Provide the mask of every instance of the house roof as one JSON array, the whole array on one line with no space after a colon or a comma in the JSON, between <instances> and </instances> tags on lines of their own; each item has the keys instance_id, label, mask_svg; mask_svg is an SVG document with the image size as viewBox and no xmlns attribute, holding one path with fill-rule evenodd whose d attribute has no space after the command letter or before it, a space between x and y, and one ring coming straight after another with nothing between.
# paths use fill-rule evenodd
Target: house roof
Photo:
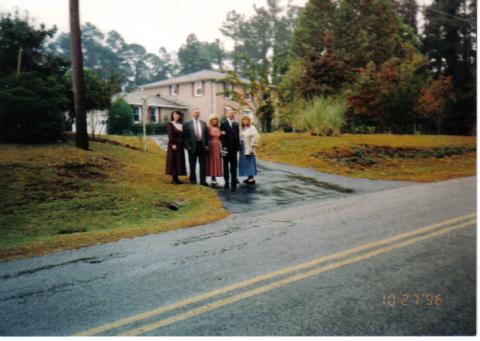
<instances>
[{"instance_id":1,"label":"house roof","mask_svg":"<svg viewBox=\"0 0 480 341\"><path fill-rule=\"evenodd\" d=\"M153 95L151 96L147 96L147 104L150 106L154 106L166 108L188 109L188 105L175 101L164 98L158 95ZM122 98L126 101L131 105L136 105L141 106L143 105L141 93L124 93L116 95L114 99Z\"/></svg>"},{"instance_id":2,"label":"house roof","mask_svg":"<svg viewBox=\"0 0 480 341\"><path fill-rule=\"evenodd\" d=\"M200 71L172 78L165 80L159 81L138 86L138 88L148 88L164 86L175 84L188 83L196 81L207 80L219 80L223 79L228 76L226 73L222 73L217 71L209 70L202 70ZM240 80L244 83L250 83L250 81L241 77Z\"/></svg>"}]
</instances>

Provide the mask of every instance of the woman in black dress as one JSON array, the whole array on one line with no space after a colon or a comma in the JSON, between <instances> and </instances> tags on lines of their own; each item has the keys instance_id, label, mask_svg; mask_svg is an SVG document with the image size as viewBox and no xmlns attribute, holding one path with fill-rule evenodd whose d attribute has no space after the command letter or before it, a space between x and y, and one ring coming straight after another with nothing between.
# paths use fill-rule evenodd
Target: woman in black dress
<instances>
[{"instance_id":1,"label":"woman in black dress","mask_svg":"<svg viewBox=\"0 0 480 341\"><path fill-rule=\"evenodd\" d=\"M183 141L183 137L182 114L178 111L173 111L171 114L171 122L167 123L168 143L166 166L166 174L172 176L172 184L179 184L183 183L179 180L178 176L187 174L186 172L185 155Z\"/></svg>"}]
</instances>

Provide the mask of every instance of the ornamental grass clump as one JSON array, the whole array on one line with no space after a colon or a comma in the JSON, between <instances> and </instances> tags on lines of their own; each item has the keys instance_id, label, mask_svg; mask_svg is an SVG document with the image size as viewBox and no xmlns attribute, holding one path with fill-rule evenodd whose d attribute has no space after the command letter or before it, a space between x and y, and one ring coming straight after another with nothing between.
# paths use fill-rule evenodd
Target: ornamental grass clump
<instances>
[{"instance_id":1,"label":"ornamental grass clump","mask_svg":"<svg viewBox=\"0 0 480 341\"><path fill-rule=\"evenodd\" d=\"M347 110L347 103L345 99L340 97L314 97L305 110L305 118L306 128L314 135L320 135L324 136L339 135L341 129L345 122L345 113Z\"/></svg>"}]
</instances>

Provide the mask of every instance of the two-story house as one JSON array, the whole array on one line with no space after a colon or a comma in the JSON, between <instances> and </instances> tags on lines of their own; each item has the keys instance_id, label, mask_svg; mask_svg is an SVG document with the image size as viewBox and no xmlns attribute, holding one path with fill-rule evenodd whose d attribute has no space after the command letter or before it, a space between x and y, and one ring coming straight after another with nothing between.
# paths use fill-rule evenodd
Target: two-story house
<instances>
[{"instance_id":1,"label":"two-story house","mask_svg":"<svg viewBox=\"0 0 480 341\"><path fill-rule=\"evenodd\" d=\"M134 123L142 123L144 118L144 111L148 110L145 116L145 123L164 123L168 121L172 110L179 110L185 114L184 120L191 119L191 110L197 107L200 111L202 119L206 121L211 114L216 114L221 117L225 116L226 110L229 106L238 107L238 103L233 102L228 95L222 94L227 90L233 90L231 84L225 82L226 74L210 70L203 70L189 74L139 86L129 93L123 93L115 95L112 100L123 98L132 107ZM106 134L107 111L90 111L87 116L87 127L89 133ZM241 114L247 114L253 118L253 114L249 108L242 108ZM233 89L240 93L245 92L244 86ZM244 85L250 82L245 79L240 79Z\"/></svg>"},{"instance_id":2,"label":"two-story house","mask_svg":"<svg viewBox=\"0 0 480 341\"><path fill-rule=\"evenodd\" d=\"M178 108L186 114L185 119L189 119L192 109L197 108L200 110L202 119L206 120L210 114L216 114L222 117L225 113L225 108L231 106L238 107L238 103L233 102L230 97L222 93L227 90L231 90L232 85L224 81L226 74L220 72L209 70L203 70L197 72L156 82L145 84L134 90L133 93L139 94L143 91L143 96L156 96L178 104L187 107L186 111ZM252 115L251 110L245 108L242 113ZM235 89L236 92L244 92L244 87ZM241 79L244 84L248 84L249 80Z\"/></svg>"}]
</instances>

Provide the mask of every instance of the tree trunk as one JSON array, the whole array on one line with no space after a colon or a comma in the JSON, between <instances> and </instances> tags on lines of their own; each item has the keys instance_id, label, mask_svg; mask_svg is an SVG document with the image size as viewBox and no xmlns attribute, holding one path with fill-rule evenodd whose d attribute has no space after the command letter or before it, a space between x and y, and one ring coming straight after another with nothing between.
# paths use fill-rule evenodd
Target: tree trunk
<instances>
[{"instance_id":1,"label":"tree trunk","mask_svg":"<svg viewBox=\"0 0 480 341\"><path fill-rule=\"evenodd\" d=\"M436 120L437 135L441 135L441 132L442 120Z\"/></svg>"},{"instance_id":2,"label":"tree trunk","mask_svg":"<svg viewBox=\"0 0 480 341\"><path fill-rule=\"evenodd\" d=\"M89 140L87 130L87 125L85 105L85 91L83 67L83 56L82 52L79 13L79 0L69 0L70 8L71 54L72 74L72 78L74 97L74 102L76 126L76 147L87 150L89 149Z\"/></svg>"}]
</instances>

